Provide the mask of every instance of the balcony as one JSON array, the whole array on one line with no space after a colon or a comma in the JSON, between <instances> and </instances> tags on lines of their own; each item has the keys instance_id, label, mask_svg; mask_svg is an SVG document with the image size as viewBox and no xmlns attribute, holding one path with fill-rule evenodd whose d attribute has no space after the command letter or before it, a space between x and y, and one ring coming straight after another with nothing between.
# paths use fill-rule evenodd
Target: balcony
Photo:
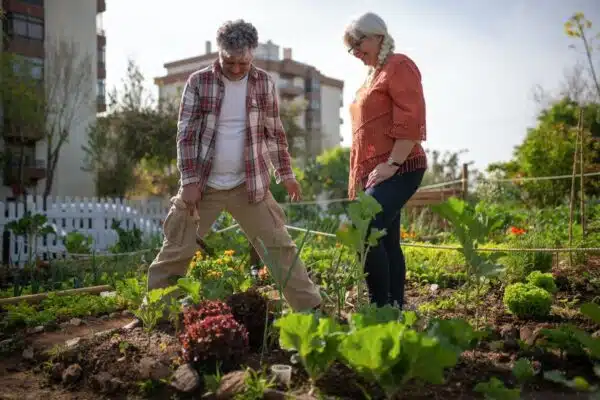
<instances>
[{"instance_id":1,"label":"balcony","mask_svg":"<svg viewBox=\"0 0 600 400\"><path fill-rule=\"evenodd\" d=\"M43 160L36 160L26 159L22 171L22 182L20 182L19 165L19 161L13 159L6 162L6 168L4 172L4 184L9 185L21 183L25 185L30 185L42 179L46 178L46 162Z\"/></svg>"},{"instance_id":2,"label":"balcony","mask_svg":"<svg viewBox=\"0 0 600 400\"><path fill-rule=\"evenodd\" d=\"M96 1L97 5L97 13L102 13L106 11L106 1L104 0L98 0Z\"/></svg>"},{"instance_id":3,"label":"balcony","mask_svg":"<svg viewBox=\"0 0 600 400\"><path fill-rule=\"evenodd\" d=\"M295 97L304 94L304 86L295 85L291 82L287 81L280 81L278 85L279 92L282 97Z\"/></svg>"},{"instance_id":4,"label":"balcony","mask_svg":"<svg viewBox=\"0 0 600 400\"><path fill-rule=\"evenodd\" d=\"M43 129L27 129L23 130L15 129L11 129L8 119L3 122L5 122L2 136L3 136L6 141L26 143L31 142L35 142L43 139L45 134Z\"/></svg>"}]
</instances>

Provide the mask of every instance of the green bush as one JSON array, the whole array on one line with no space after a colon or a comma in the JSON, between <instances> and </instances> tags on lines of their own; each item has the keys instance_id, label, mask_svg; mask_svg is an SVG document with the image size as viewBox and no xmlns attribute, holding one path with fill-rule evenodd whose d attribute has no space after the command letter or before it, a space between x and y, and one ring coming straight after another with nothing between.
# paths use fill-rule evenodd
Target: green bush
<instances>
[{"instance_id":1,"label":"green bush","mask_svg":"<svg viewBox=\"0 0 600 400\"><path fill-rule=\"evenodd\" d=\"M512 252L507 252L506 256L502 257L500 261L506 268L506 274L510 282L514 282L523 281L533 271L547 272L551 271L553 258L552 253L544 252L526 252L514 251ZM522 249L553 247L549 243L534 232L528 232L521 236L513 237L503 245L509 248L524 248Z\"/></svg>"},{"instance_id":2,"label":"green bush","mask_svg":"<svg viewBox=\"0 0 600 400\"><path fill-rule=\"evenodd\" d=\"M527 283L545 290L553 294L557 292L558 290L553 277L551 273L543 273L539 271L534 271L528 275L526 279Z\"/></svg>"},{"instance_id":3,"label":"green bush","mask_svg":"<svg viewBox=\"0 0 600 400\"><path fill-rule=\"evenodd\" d=\"M550 312L553 298L550 292L530 284L518 283L507 286L504 293L503 302L510 312L520 318L542 318L548 316Z\"/></svg>"}]
</instances>

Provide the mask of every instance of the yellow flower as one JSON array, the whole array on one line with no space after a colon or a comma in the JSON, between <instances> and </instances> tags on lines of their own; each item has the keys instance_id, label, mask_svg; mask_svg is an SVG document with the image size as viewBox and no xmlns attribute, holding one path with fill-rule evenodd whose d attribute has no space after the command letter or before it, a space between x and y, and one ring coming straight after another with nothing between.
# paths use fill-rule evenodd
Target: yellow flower
<instances>
[{"instance_id":1,"label":"yellow flower","mask_svg":"<svg viewBox=\"0 0 600 400\"><path fill-rule=\"evenodd\" d=\"M224 253L225 256L233 256L235 252L236 251L229 249L231 250L226 250Z\"/></svg>"},{"instance_id":2,"label":"yellow flower","mask_svg":"<svg viewBox=\"0 0 600 400\"><path fill-rule=\"evenodd\" d=\"M207 278L218 279L222 277L222 273L219 271L209 271L206 276Z\"/></svg>"}]
</instances>

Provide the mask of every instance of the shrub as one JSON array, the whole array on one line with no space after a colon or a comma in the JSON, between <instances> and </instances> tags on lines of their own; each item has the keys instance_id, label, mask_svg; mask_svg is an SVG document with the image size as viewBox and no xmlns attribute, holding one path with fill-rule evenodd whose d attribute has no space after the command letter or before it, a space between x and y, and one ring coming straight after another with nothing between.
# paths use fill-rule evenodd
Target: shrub
<instances>
[{"instance_id":1,"label":"shrub","mask_svg":"<svg viewBox=\"0 0 600 400\"><path fill-rule=\"evenodd\" d=\"M557 286L551 273L543 273L539 271L534 271L527 276L527 282L532 285L543 289L553 294L557 292L558 290Z\"/></svg>"},{"instance_id":2,"label":"shrub","mask_svg":"<svg viewBox=\"0 0 600 400\"><path fill-rule=\"evenodd\" d=\"M245 292L236 293L229 296L226 301L236 321L246 327L249 337L249 344L252 349L259 349L262 344L265 326L265 320L267 309L267 301L266 297L253 288Z\"/></svg>"},{"instance_id":3,"label":"shrub","mask_svg":"<svg viewBox=\"0 0 600 400\"><path fill-rule=\"evenodd\" d=\"M520 318L542 318L548 316L550 312L552 303L552 296L548 291L530 284L517 283L507 286L504 293L503 302L510 312Z\"/></svg>"},{"instance_id":4,"label":"shrub","mask_svg":"<svg viewBox=\"0 0 600 400\"><path fill-rule=\"evenodd\" d=\"M248 333L245 327L237 322L231 314L225 315L213 315L186 325L183 333L179 338L182 345L183 360L199 365L208 373L215 372L218 362L222 371L227 371L237 368L248 351Z\"/></svg>"},{"instance_id":5,"label":"shrub","mask_svg":"<svg viewBox=\"0 0 600 400\"><path fill-rule=\"evenodd\" d=\"M184 325L187 326L211 316L226 315L231 314L231 310L229 306L225 303L221 301L217 300L205 300L198 304L199 305L189 307L184 311L183 316Z\"/></svg>"}]
</instances>

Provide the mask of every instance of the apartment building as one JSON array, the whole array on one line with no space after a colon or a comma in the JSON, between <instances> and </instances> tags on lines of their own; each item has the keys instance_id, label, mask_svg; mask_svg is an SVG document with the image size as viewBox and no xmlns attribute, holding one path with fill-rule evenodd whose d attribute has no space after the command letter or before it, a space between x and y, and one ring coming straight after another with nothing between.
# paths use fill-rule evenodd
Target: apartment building
<instances>
[{"instance_id":1,"label":"apartment building","mask_svg":"<svg viewBox=\"0 0 600 400\"><path fill-rule=\"evenodd\" d=\"M280 56L280 47L272 42L260 43L255 53L255 65L269 72L275 80L280 99L284 101L305 100L306 110L298 119L299 126L307 132L307 143L303 143L309 157L314 157L327 149L340 145L342 139L340 129L342 121L340 117L340 109L343 105L343 81L325 76L314 66L299 62L292 58L292 48L284 48ZM218 57L217 52L212 50L211 42L207 40L204 54L195 57L169 62L163 65L167 72L165 76L155 78L155 84L159 87L159 100L180 102L180 94L187 79L191 73L213 63Z\"/></svg>"},{"instance_id":2,"label":"apartment building","mask_svg":"<svg viewBox=\"0 0 600 400\"><path fill-rule=\"evenodd\" d=\"M53 64L59 63L56 43L70 43L73 47L73 53L85 61L75 65L87 65L85 78L80 79L80 90L88 96L89 100L81 103L85 105L70 108L77 113L69 127L68 139L62 147L54 175L52 195L63 196L93 196L95 191L93 177L87 172L82 171L84 153L81 147L86 144L88 127L95 122L97 113L105 110L105 80L106 76L105 59L106 36L102 28L102 14L106 8L106 0L1 0L5 16L2 22L3 36L2 51L22 56L32 65L31 78L39 80L48 97L49 81L57 78L48 76ZM43 132L24 132L15 136L10 129L3 129L0 143L6 155L24 153L25 164L22 183L14 160L8 160L0 178L0 201L13 198L24 190L30 194L42 194L46 176L47 142ZM71 94L65 94L63 99L76 98ZM68 86L59 82L54 85L58 88Z\"/></svg>"}]
</instances>

